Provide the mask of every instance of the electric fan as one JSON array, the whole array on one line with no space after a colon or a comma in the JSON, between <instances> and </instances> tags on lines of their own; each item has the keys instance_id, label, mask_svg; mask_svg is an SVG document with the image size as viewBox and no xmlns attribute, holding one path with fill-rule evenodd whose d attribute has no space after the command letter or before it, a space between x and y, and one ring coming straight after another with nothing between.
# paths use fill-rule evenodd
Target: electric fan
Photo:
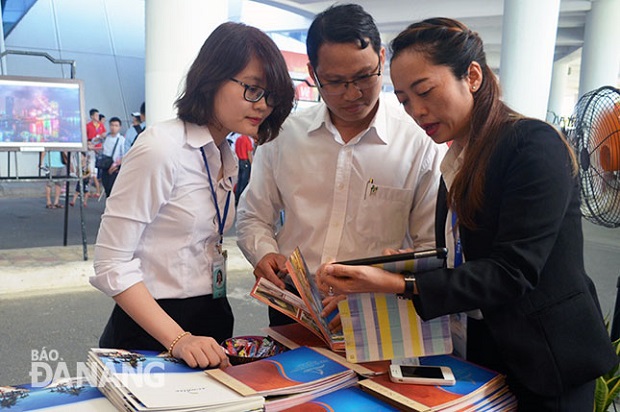
<instances>
[{"instance_id":1,"label":"electric fan","mask_svg":"<svg viewBox=\"0 0 620 412\"><path fill-rule=\"evenodd\" d=\"M596 224L612 228L620 226L620 90L609 86L605 86L582 95L578 102L571 120L572 126L568 130L568 138L575 150L578 157L582 199L581 210L584 217L588 220Z\"/></svg>"}]
</instances>

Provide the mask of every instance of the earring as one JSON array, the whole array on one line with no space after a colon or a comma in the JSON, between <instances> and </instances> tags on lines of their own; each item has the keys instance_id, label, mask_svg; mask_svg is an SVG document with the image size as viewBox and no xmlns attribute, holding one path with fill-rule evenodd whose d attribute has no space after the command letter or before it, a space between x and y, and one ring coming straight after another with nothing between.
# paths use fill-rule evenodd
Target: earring
<instances>
[{"instance_id":1,"label":"earring","mask_svg":"<svg viewBox=\"0 0 620 412\"><path fill-rule=\"evenodd\" d=\"M472 87L472 91L476 91L477 87L475 85L473 86Z\"/></svg>"}]
</instances>

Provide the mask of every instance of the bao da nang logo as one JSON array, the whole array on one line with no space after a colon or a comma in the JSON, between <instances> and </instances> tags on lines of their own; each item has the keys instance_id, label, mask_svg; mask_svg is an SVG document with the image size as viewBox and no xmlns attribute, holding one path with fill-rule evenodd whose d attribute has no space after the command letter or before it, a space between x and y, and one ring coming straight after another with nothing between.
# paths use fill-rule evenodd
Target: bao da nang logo
<instances>
[{"instance_id":1,"label":"bao da nang logo","mask_svg":"<svg viewBox=\"0 0 620 412\"><path fill-rule=\"evenodd\" d=\"M165 358L160 358L146 361L145 355L123 350L98 349L95 355L91 354L87 362L77 362L70 364L61 357L59 351L55 349L48 349L44 347L40 350L36 349L31 350L31 368L29 373L32 387L48 387L57 382L77 379L94 387L104 387L108 384L128 386L129 382L137 386L160 387L164 386Z\"/></svg>"}]
</instances>

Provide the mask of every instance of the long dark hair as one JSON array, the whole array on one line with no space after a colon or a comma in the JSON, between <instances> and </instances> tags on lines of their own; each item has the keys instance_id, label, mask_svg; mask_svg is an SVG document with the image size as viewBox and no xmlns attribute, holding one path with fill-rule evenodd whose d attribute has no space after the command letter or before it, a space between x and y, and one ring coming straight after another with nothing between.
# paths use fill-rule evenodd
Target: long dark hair
<instances>
[{"instance_id":1,"label":"long dark hair","mask_svg":"<svg viewBox=\"0 0 620 412\"><path fill-rule=\"evenodd\" d=\"M456 20L445 18L431 18L411 25L397 36L391 43L392 60L405 50L412 50L423 53L433 64L449 67L457 79L464 79L472 62L476 62L482 67L483 79L479 88L474 94L474 105L472 111L468 144L463 166L455 178L448 195L448 203L456 211L460 223L469 228L475 228L474 213L482 208L484 196L485 171L503 128L522 117L500 101L500 88L496 78L487 63L482 41L478 35Z\"/></svg>"},{"instance_id":2,"label":"long dark hair","mask_svg":"<svg viewBox=\"0 0 620 412\"><path fill-rule=\"evenodd\" d=\"M228 81L246 67L253 56L261 62L266 75L267 89L276 97L277 103L268 118L260 125L257 138L259 145L277 137L282 124L293 108L295 93L292 81L289 75L285 61L281 53L273 41L259 29L240 23L226 22L217 27L206 40L186 76L185 89L175 103L179 119L199 125L217 124L214 112L214 97L224 82Z\"/></svg>"}]
</instances>

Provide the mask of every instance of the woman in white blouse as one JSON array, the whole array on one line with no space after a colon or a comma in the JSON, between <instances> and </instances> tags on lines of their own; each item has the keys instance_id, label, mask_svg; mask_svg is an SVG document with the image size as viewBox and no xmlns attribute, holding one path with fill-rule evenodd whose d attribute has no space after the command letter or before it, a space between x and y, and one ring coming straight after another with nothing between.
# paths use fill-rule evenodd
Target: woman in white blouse
<instances>
[{"instance_id":1,"label":"woman in white blouse","mask_svg":"<svg viewBox=\"0 0 620 412\"><path fill-rule=\"evenodd\" d=\"M233 334L233 315L225 294L226 252L221 250L222 234L233 224L235 199L230 199L237 172L237 163L225 137L232 131L257 137L260 144L276 137L294 102L294 90L284 59L272 40L258 29L237 23L223 23L208 37L186 76L185 90L176 102L178 118L157 124L147 129L127 155L102 219L95 250L95 276L90 278L91 284L115 299L116 305L100 340L100 346L128 349L167 350L193 367L211 367L226 364L226 357L219 343ZM213 274L222 271L225 281L215 283Z\"/></svg>"}]
</instances>

